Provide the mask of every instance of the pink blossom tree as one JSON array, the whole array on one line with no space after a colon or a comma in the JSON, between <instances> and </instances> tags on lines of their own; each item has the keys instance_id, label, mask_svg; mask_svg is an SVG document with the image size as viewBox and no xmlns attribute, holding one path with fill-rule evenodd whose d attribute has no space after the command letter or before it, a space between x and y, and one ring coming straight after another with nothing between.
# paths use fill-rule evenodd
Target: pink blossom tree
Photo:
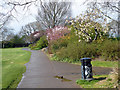
<instances>
[{"instance_id":1,"label":"pink blossom tree","mask_svg":"<svg viewBox=\"0 0 120 90\"><path fill-rule=\"evenodd\" d=\"M66 35L70 32L67 27L58 26L51 29L48 29L47 32L47 36L48 42L53 42L51 41L58 40L60 38L64 37Z\"/></svg>"},{"instance_id":2,"label":"pink blossom tree","mask_svg":"<svg viewBox=\"0 0 120 90\"><path fill-rule=\"evenodd\" d=\"M67 27L57 26L53 28L47 30L46 32L48 43L48 52L51 53L52 53L51 46L53 42L59 39L64 37L65 36L70 32Z\"/></svg>"}]
</instances>

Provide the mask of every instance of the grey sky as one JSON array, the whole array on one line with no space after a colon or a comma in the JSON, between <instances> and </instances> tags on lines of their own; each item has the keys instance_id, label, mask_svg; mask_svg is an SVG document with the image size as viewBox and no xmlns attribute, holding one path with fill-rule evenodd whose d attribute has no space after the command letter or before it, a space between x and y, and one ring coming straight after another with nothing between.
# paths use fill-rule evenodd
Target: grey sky
<instances>
[{"instance_id":1,"label":"grey sky","mask_svg":"<svg viewBox=\"0 0 120 90\"><path fill-rule=\"evenodd\" d=\"M14 28L12 29L16 29L14 31L15 33L19 32L22 26L28 23L36 21L35 17L37 14L37 7L36 7L32 5L33 6L30 6L28 11L25 13L26 10L22 11L24 10L20 9L20 7L17 9L18 13L18 15L15 11L14 13L15 17L9 24L9 27ZM82 10L83 12L86 8L87 7L82 5L81 7L81 3L82 4L84 0L81 1L78 1L72 2L72 17L75 17L81 13L82 13Z\"/></svg>"},{"instance_id":2,"label":"grey sky","mask_svg":"<svg viewBox=\"0 0 120 90\"><path fill-rule=\"evenodd\" d=\"M37 14L37 7L36 7L32 4L29 8L25 8L25 10L22 9L25 7L16 7L17 12L13 11L12 14L16 17L12 20L11 20L8 26L9 27L13 28L15 33L18 33L20 30L23 25L24 27L24 25L29 23L32 22L36 21L35 17ZM81 13L86 10L86 5L81 5L87 0L73 0L75 1L72 0L72 13L72 17L76 17L77 16ZM2 11L7 12L5 11L9 10L9 8L2 10L0 7L0 11ZM16 1L20 1L23 2L27 0L18 0ZM0 0L0 5L2 2L2 0ZM96 0L88 0L90 1L94 1ZM98 0L96 1L101 1L102 0ZM30 1L32 0L28 0L26 1ZM71 0L67 0L69 1L71 1ZM7 0L10 1L11 1L11 0ZM62 0L65 1L66 1L66 0ZM115 16L114 14L113 16ZM13 1L15 0L12 0Z\"/></svg>"}]
</instances>

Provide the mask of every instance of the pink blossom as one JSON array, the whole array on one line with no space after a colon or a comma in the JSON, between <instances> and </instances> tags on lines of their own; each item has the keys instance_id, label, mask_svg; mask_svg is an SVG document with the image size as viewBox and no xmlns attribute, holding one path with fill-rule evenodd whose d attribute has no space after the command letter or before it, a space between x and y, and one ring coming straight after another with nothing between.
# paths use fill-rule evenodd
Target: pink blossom
<instances>
[{"instance_id":1,"label":"pink blossom","mask_svg":"<svg viewBox=\"0 0 120 90\"><path fill-rule=\"evenodd\" d=\"M55 40L56 40L64 36L70 32L67 27L57 26L51 29L48 29L47 32L47 38L49 42Z\"/></svg>"}]
</instances>

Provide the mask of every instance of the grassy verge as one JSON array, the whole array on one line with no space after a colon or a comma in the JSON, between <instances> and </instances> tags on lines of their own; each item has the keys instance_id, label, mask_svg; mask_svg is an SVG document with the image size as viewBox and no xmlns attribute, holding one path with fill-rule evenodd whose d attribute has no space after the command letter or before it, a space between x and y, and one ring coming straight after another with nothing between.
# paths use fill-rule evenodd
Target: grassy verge
<instances>
[{"instance_id":1,"label":"grassy verge","mask_svg":"<svg viewBox=\"0 0 120 90\"><path fill-rule=\"evenodd\" d=\"M98 61L96 60L91 62L93 66L100 67L114 67L118 66L118 61Z\"/></svg>"},{"instance_id":2,"label":"grassy verge","mask_svg":"<svg viewBox=\"0 0 120 90\"><path fill-rule=\"evenodd\" d=\"M97 75L93 76L94 80L90 81L78 79L79 80L76 80L77 85L78 84L83 88L94 88L94 85L98 82L105 79L107 76L108 75Z\"/></svg>"},{"instance_id":3,"label":"grassy verge","mask_svg":"<svg viewBox=\"0 0 120 90\"><path fill-rule=\"evenodd\" d=\"M118 61L100 61L94 60L92 61L91 62L92 66L95 67L107 67L112 68L118 66ZM74 62L73 64L81 65L81 63L79 62Z\"/></svg>"},{"instance_id":4,"label":"grassy verge","mask_svg":"<svg viewBox=\"0 0 120 90\"><path fill-rule=\"evenodd\" d=\"M7 49L2 49L2 88L16 88L22 77L22 75L26 70L26 68L24 64L28 62L30 58L31 54L31 52L23 50L21 49L23 48L11 48Z\"/></svg>"},{"instance_id":5,"label":"grassy verge","mask_svg":"<svg viewBox=\"0 0 120 90\"><path fill-rule=\"evenodd\" d=\"M115 73L114 71L108 75L99 75L95 76L97 75L94 76L94 80L91 81L81 80L80 79L76 80L77 85L78 84L83 88L119 88L120 90L118 83L119 82L118 79L118 74L115 70Z\"/></svg>"},{"instance_id":6,"label":"grassy verge","mask_svg":"<svg viewBox=\"0 0 120 90\"><path fill-rule=\"evenodd\" d=\"M92 66L97 67L110 67L110 68L118 66L118 61L105 61L99 60L95 59L97 60L92 60L91 62ZM81 65L80 59L79 61L77 60L78 61L67 59L69 58L64 59L60 59L55 55L54 55L51 57L50 58L48 53L47 55L50 59L51 60L55 61L66 62L74 64Z\"/></svg>"}]
</instances>

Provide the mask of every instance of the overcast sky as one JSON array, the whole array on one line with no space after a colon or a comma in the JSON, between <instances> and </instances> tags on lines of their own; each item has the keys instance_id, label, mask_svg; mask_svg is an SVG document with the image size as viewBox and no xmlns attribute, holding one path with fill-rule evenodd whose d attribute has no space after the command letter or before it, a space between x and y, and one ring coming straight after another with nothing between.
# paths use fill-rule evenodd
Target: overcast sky
<instances>
[{"instance_id":1,"label":"overcast sky","mask_svg":"<svg viewBox=\"0 0 120 90\"><path fill-rule=\"evenodd\" d=\"M32 5L27 9L26 7L24 11L23 8L24 7L16 7L17 12L13 11L12 14L16 17L12 20L11 20L8 26L8 27L13 28L15 33L18 33L20 30L23 25L24 27L24 25L29 23L32 22L36 21L35 16L36 18L37 12L37 7L34 6L36 5ZM87 0L73 0L75 1L72 0L71 11L72 9L72 17L76 17L77 16L81 13L86 10L86 3L85 5L81 5ZM5 10L2 10L0 7L0 11L4 11L5 13ZM1 4L3 0L0 0L0 4ZM26 0L20 0L22 2L26 1ZM90 1L94 1L96 0L88 0ZM98 0L96 1L101 1L102 0ZM8 10L9 10L9 8L5 9ZM10 1L12 0L8 0L6 1ZM32 0L28 0L27 1L31 1ZM16 0L18 1L20 1L18 0ZM62 0L64 1L66 0ZM67 0L69 1L71 0Z\"/></svg>"},{"instance_id":2,"label":"overcast sky","mask_svg":"<svg viewBox=\"0 0 120 90\"><path fill-rule=\"evenodd\" d=\"M24 27L24 25L29 23L32 22L36 21L35 17L37 14L37 7L36 7L32 5L28 8L30 9L25 13L26 10L23 11L20 7L18 8L17 9L18 12L16 13L15 11L14 14L15 18L9 23L9 27L13 28L15 33L18 33L20 30L23 25ZM81 13L83 12L81 11L85 11L86 7L84 4L84 6L82 5L81 7L81 4L86 0L84 0L80 1L72 2L71 8L72 12L72 17L76 17L77 16Z\"/></svg>"}]
</instances>

